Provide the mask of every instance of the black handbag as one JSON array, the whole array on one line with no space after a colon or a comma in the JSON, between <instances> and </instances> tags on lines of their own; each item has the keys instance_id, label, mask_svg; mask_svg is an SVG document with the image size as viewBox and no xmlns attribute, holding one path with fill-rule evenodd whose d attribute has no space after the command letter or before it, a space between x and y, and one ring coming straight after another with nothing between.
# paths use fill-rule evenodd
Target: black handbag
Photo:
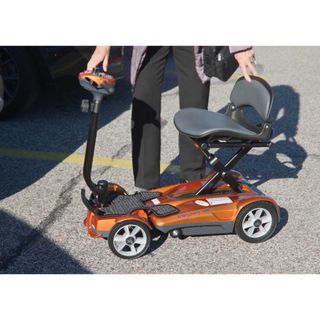
<instances>
[{"instance_id":1,"label":"black handbag","mask_svg":"<svg viewBox=\"0 0 320 320\"><path fill-rule=\"evenodd\" d=\"M225 82L229 79L239 66L239 65L233 54L229 50L229 46L204 46L204 73L209 77L215 77L224 82Z\"/></svg>"}]
</instances>

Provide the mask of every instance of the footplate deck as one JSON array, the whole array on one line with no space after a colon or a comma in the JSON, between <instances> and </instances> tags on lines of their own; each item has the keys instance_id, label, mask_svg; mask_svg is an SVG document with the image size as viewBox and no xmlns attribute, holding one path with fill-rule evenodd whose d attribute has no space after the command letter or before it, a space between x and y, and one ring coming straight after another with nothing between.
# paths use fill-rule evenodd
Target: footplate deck
<instances>
[{"instance_id":1,"label":"footplate deck","mask_svg":"<svg viewBox=\"0 0 320 320\"><path fill-rule=\"evenodd\" d=\"M99 211L98 216L107 216L114 215L116 216L127 215L131 213L136 210L149 210L153 212L157 216L162 217L181 212L179 209L171 205L163 205L147 206L144 202L161 196L161 192L142 192L132 195L120 195L112 200L110 206L102 208Z\"/></svg>"}]
</instances>

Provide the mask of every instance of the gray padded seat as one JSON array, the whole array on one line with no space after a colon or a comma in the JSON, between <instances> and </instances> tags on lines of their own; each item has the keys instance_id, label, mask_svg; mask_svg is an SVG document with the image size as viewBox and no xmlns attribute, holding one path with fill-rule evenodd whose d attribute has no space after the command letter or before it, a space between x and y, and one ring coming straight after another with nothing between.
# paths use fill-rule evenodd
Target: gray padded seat
<instances>
[{"instance_id":1,"label":"gray padded seat","mask_svg":"<svg viewBox=\"0 0 320 320\"><path fill-rule=\"evenodd\" d=\"M174 121L175 125L179 132L193 138L201 138L212 135L227 137L233 137L241 139L254 139L258 134L249 130L242 126L230 117L220 113L217 113L206 110L194 108L188 108L179 111L175 116Z\"/></svg>"},{"instance_id":2,"label":"gray padded seat","mask_svg":"<svg viewBox=\"0 0 320 320\"><path fill-rule=\"evenodd\" d=\"M176 113L174 120L175 125L179 132L192 138L198 139L211 136L232 138L244 140L250 140L259 141L263 140L259 133L261 127L255 132L251 130L242 119L242 113L241 109L245 107L253 107L264 121L269 122L273 98L273 94L271 89L267 82L260 78L251 76L252 81L249 83L242 76L236 83L232 91L230 98L232 104L238 108L235 114L232 118L227 114L223 114L196 108L189 108L183 109ZM241 112L241 116L237 113Z\"/></svg>"}]
</instances>

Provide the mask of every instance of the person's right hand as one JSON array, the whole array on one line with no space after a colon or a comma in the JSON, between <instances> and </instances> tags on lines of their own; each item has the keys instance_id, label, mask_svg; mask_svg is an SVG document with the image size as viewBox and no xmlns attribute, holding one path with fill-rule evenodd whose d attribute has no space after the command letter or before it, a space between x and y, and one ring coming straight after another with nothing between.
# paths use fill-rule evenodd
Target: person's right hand
<instances>
[{"instance_id":1,"label":"person's right hand","mask_svg":"<svg viewBox=\"0 0 320 320\"><path fill-rule=\"evenodd\" d=\"M99 65L99 63L103 62L102 66L104 71L106 72L107 70L108 63L110 51L110 46L97 46L89 61L87 65L87 69L88 71L92 71L93 69Z\"/></svg>"},{"instance_id":2,"label":"person's right hand","mask_svg":"<svg viewBox=\"0 0 320 320\"><path fill-rule=\"evenodd\" d=\"M237 60L242 71L243 75L248 82L252 82L251 81L250 77L247 71L247 67L251 71L254 76L258 76L258 74L254 66L255 62L256 64L255 60L254 53L252 49L248 49L243 51L235 52L234 55L235 59Z\"/></svg>"}]
</instances>

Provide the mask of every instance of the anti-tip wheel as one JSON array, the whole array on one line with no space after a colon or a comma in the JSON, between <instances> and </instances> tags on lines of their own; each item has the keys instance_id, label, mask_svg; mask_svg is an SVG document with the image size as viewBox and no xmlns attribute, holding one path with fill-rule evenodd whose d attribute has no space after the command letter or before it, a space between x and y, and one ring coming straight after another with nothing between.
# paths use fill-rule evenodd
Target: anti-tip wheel
<instances>
[{"instance_id":1,"label":"anti-tip wheel","mask_svg":"<svg viewBox=\"0 0 320 320\"><path fill-rule=\"evenodd\" d=\"M134 220L129 220L119 223L115 224L112 228L108 237L108 243L110 248L114 254L121 258L126 259L132 259L137 258L143 255L147 250L150 244L151 238L149 229L147 225L142 222Z\"/></svg>"},{"instance_id":2,"label":"anti-tip wheel","mask_svg":"<svg viewBox=\"0 0 320 320\"><path fill-rule=\"evenodd\" d=\"M235 231L238 236L242 239L247 242L253 243L257 243L262 242L268 239L274 232L278 222L278 218L276 209L272 203L265 201L259 201L248 205L241 210L237 218L235 225Z\"/></svg>"}]
</instances>

